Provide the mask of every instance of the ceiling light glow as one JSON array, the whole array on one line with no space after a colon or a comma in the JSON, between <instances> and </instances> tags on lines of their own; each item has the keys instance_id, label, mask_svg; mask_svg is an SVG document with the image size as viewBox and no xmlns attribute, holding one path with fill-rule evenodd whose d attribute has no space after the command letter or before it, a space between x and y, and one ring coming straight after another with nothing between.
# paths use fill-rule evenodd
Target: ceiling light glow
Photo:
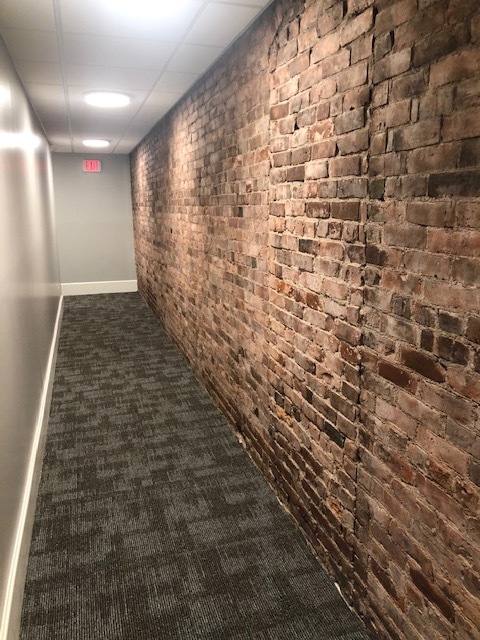
<instances>
[{"instance_id":1,"label":"ceiling light glow","mask_svg":"<svg viewBox=\"0 0 480 640\"><path fill-rule=\"evenodd\" d=\"M82 142L84 146L94 148L104 148L109 146L110 142L106 140L96 139L86 139L82 141Z\"/></svg>"},{"instance_id":2,"label":"ceiling light glow","mask_svg":"<svg viewBox=\"0 0 480 640\"><path fill-rule=\"evenodd\" d=\"M135 0L133 3L132 0L104 0L112 11L126 15L132 19L144 19L153 20L162 19L179 15L188 3L188 0L177 0L174 2L162 2L158 0Z\"/></svg>"},{"instance_id":3,"label":"ceiling light glow","mask_svg":"<svg viewBox=\"0 0 480 640\"><path fill-rule=\"evenodd\" d=\"M131 101L129 96L125 94L115 92L98 91L94 92L90 92L85 95L85 102L91 106L103 108L117 108L127 106Z\"/></svg>"},{"instance_id":4,"label":"ceiling light glow","mask_svg":"<svg viewBox=\"0 0 480 640\"><path fill-rule=\"evenodd\" d=\"M6 104L10 101L11 97L10 88L9 90L8 86L0 85L0 105L2 105Z\"/></svg>"},{"instance_id":5,"label":"ceiling light glow","mask_svg":"<svg viewBox=\"0 0 480 640\"><path fill-rule=\"evenodd\" d=\"M38 148L41 143L39 136L31 133L23 133L4 131L0 131L0 149L9 149L32 150Z\"/></svg>"}]
</instances>

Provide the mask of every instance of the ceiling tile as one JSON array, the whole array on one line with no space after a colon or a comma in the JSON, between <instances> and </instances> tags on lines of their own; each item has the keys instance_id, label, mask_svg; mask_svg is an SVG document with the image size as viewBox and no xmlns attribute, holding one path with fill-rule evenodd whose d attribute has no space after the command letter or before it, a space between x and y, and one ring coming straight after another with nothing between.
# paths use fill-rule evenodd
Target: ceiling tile
<instances>
[{"instance_id":1,"label":"ceiling tile","mask_svg":"<svg viewBox=\"0 0 480 640\"><path fill-rule=\"evenodd\" d=\"M139 139L135 137L129 137L121 140L116 146L113 151L113 154L117 155L125 155L129 154L138 143Z\"/></svg>"},{"instance_id":2,"label":"ceiling tile","mask_svg":"<svg viewBox=\"0 0 480 640\"><path fill-rule=\"evenodd\" d=\"M122 137L122 140L129 138L134 138L139 141L145 137L163 116L167 112L161 113L150 120L145 120L135 123L125 131L125 137Z\"/></svg>"},{"instance_id":3,"label":"ceiling tile","mask_svg":"<svg viewBox=\"0 0 480 640\"><path fill-rule=\"evenodd\" d=\"M81 136L96 137L103 137L103 135L119 135L127 128L133 117L131 114L123 114L120 116L116 115L114 119L110 114L89 114L73 108L70 113L70 117L72 125L76 131L82 131Z\"/></svg>"},{"instance_id":4,"label":"ceiling tile","mask_svg":"<svg viewBox=\"0 0 480 640\"><path fill-rule=\"evenodd\" d=\"M65 107L65 94L63 85L59 84L55 85L38 83L26 83L24 86L29 96L36 104L55 105L61 102Z\"/></svg>"},{"instance_id":5,"label":"ceiling tile","mask_svg":"<svg viewBox=\"0 0 480 640\"><path fill-rule=\"evenodd\" d=\"M168 13L159 14L157 17L150 15L145 18L137 17L130 11L126 13L118 10L118 5L115 9L115 0L99 2L99 0L61 0L62 21L64 32L125 37L144 39L162 40L172 42L180 41L203 4L201 0L191 0L187 3L177 2L164 3L168 9ZM135 1L130 5L135 9ZM159 8L162 3L158 2Z\"/></svg>"},{"instance_id":6,"label":"ceiling tile","mask_svg":"<svg viewBox=\"0 0 480 640\"><path fill-rule=\"evenodd\" d=\"M254 19L258 14L258 8L235 5L226 5L214 2L210 2L196 22L186 39L187 43L198 44L213 45L225 47L241 33Z\"/></svg>"},{"instance_id":7,"label":"ceiling tile","mask_svg":"<svg viewBox=\"0 0 480 640\"><path fill-rule=\"evenodd\" d=\"M123 0L0 0L0 26L20 77L49 137L54 141L53 150L71 151L70 128L75 136L75 149L83 137L103 137L113 141L108 153L118 150L127 153L181 97L222 53L224 49L251 21L268 4L270 0L187 0L157 1L153 9L169 10L170 18L154 16L151 10L145 20L118 12ZM131 106L120 110L96 110L85 104L83 95L90 90L115 90L128 93L132 98ZM126 3L127 10L137 11L141 0L131 0ZM56 32L57 21L63 31Z\"/></svg>"},{"instance_id":8,"label":"ceiling tile","mask_svg":"<svg viewBox=\"0 0 480 640\"><path fill-rule=\"evenodd\" d=\"M160 41L74 34L65 34L64 39L65 60L68 64L87 65L95 65L125 68L155 69L162 70L175 48L174 44Z\"/></svg>"},{"instance_id":9,"label":"ceiling tile","mask_svg":"<svg viewBox=\"0 0 480 640\"><path fill-rule=\"evenodd\" d=\"M84 65L66 65L66 72L67 82L72 85L92 90L123 91L127 89L127 93L132 90L135 91L149 91L154 85L158 77L158 70L154 69L139 69Z\"/></svg>"},{"instance_id":10,"label":"ceiling tile","mask_svg":"<svg viewBox=\"0 0 480 640\"><path fill-rule=\"evenodd\" d=\"M28 61L14 61L16 69L20 76L23 83L34 83L57 84L62 84L62 74L60 64L44 62Z\"/></svg>"},{"instance_id":11,"label":"ceiling tile","mask_svg":"<svg viewBox=\"0 0 480 640\"><path fill-rule=\"evenodd\" d=\"M71 142L70 138L71 137L63 133L53 133L48 136L49 141L52 145L59 146L66 146L70 147ZM70 148L68 149L70 152Z\"/></svg>"},{"instance_id":12,"label":"ceiling tile","mask_svg":"<svg viewBox=\"0 0 480 640\"><path fill-rule=\"evenodd\" d=\"M183 72L191 72L201 74L219 57L223 50L221 47L186 44L181 46L168 66L168 71Z\"/></svg>"},{"instance_id":13,"label":"ceiling tile","mask_svg":"<svg viewBox=\"0 0 480 640\"><path fill-rule=\"evenodd\" d=\"M59 63L60 60L57 43L57 36L54 32L35 30L11 29L4 29L2 33L10 53L15 60L28 60L42 62L50 62Z\"/></svg>"},{"instance_id":14,"label":"ceiling tile","mask_svg":"<svg viewBox=\"0 0 480 640\"><path fill-rule=\"evenodd\" d=\"M200 76L198 75L200 74L165 71L161 76L158 82L154 88L157 91L175 93L182 93L182 94L188 90Z\"/></svg>"},{"instance_id":15,"label":"ceiling tile","mask_svg":"<svg viewBox=\"0 0 480 640\"><path fill-rule=\"evenodd\" d=\"M250 6L254 6L258 8L265 8L275 0L222 0L223 4L238 5Z\"/></svg>"},{"instance_id":16,"label":"ceiling tile","mask_svg":"<svg viewBox=\"0 0 480 640\"><path fill-rule=\"evenodd\" d=\"M135 112L129 112L116 113L113 118L110 109L100 109L93 111L87 111L81 106L75 106L70 109L70 117L72 122L72 126L82 129L86 128L90 130L91 136L93 127L100 131L117 131L122 130L129 125L135 115Z\"/></svg>"},{"instance_id":17,"label":"ceiling tile","mask_svg":"<svg viewBox=\"0 0 480 640\"><path fill-rule=\"evenodd\" d=\"M53 6L53 2L41 0L1 0L0 25L1 29L7 28L36 29L55 31L55 22Z\"/></svg>"},{"instance_id":18,"label":"ceiling tile","mask_svg":"<svg viewBox=\"0 0 480 640\"><path fill-rule=\"evenodd\" d=\"M165 92L152 92L148 97L143 106L142 105L142 110L145 110L147 108L170 108L182 95L179 91L177 94Z\"/></svg>"},{"instance_id":19,"label":"ceiling tile","mask_svg":"<svg viewBox=\"0 0 480 640\"><path fill-rule=\"evenodd\" d=\"M57 113L50 108L43 113L41 108L37 108L37 112L41 120L44 129L48 137L52 134L62 132L65 136L65 131L69 132L69 127L68 120L65 114L65 111Z\"/></svg>"}]
</instances>

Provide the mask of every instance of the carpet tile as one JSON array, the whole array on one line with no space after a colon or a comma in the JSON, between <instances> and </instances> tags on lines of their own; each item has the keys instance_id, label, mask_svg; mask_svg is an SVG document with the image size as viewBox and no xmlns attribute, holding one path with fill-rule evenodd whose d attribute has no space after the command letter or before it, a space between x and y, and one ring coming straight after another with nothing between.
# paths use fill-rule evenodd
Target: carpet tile
<instances>
[{"instance_id":1,"label":"carpet tile","mask_svg":"<svg viewBox=\"0 0 480 640\"><path fill-rule=\"evenodd\" d=\"M26 583L21 630L21 640L117 640L124 639L207 640L369 640L359 620L351 613L217 409L157 320L137 293L68 297L65 301L52 403Z\"/></svg>"}]
</instances>

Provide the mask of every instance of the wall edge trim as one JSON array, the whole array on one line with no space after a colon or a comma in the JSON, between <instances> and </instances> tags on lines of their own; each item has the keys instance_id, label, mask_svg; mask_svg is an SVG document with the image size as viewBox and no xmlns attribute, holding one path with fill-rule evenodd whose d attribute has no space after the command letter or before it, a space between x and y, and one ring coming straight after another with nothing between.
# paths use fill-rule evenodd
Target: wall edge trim
<instances>
[{"instance_id":1,"label":"wall edge trim","mask_svg":"<svg viewBox=\"0 0 480 640\"><path fill-rule=\"evenodd\" d=\"M134 292L138 291L138 286L136 278L135 280L102 281L94 282L84 282L62 283L62 296L97 294L110 293L117 293Z\"/></svg>"},{"instance_id":2,"label":"wall edge trim","mask_svg":"<svg viewBox=\"0 0 480 640\"><path fill-rule=\"evenodd\" d=\"M0 640L16 640L19 633L21 610L30 543L43 455L43 452L51 402L63 307L63 295L61 295L58 304L56 317L45 374L43 387L32 445L21 507L7 581L6 597L0 612Z\"/></svg>"}]
</instances>

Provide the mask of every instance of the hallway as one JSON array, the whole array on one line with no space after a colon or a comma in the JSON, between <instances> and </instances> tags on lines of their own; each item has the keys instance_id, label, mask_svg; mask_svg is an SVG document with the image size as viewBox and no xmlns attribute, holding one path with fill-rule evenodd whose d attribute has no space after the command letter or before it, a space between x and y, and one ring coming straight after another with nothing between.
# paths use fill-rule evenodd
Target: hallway
<instances>
[{"instance_id":1,"label":"hallway","mask_svg":"<svg viewBox=\"0 0 480 640\"><path fill-rule=\"evenodd\" d=\"M19 640L24 586L45 438L49 434L23 614L23 639L195 638L252 637L359 637L355 621L337 614L338 595L318 572L322 566L374 640L480 640L480 2L465 0L107 0L2 0L0 8L0 453L0 640ZM48 423L63 302L65 314L52 418ZM183 358L161 333L161 325Z\"/></svg>"},{"instance_id":2,"label":"hallway","mask_svg":"<svg viewBox=\"0 0 480 640\"><path fill-rule=\"evenodd\" d=\"M26 584L21 640L204 639L367 640L360 622L352 615L265 482L158 321L137 293L65 298L51 412Z\"/></svg>"}]
</instances>

